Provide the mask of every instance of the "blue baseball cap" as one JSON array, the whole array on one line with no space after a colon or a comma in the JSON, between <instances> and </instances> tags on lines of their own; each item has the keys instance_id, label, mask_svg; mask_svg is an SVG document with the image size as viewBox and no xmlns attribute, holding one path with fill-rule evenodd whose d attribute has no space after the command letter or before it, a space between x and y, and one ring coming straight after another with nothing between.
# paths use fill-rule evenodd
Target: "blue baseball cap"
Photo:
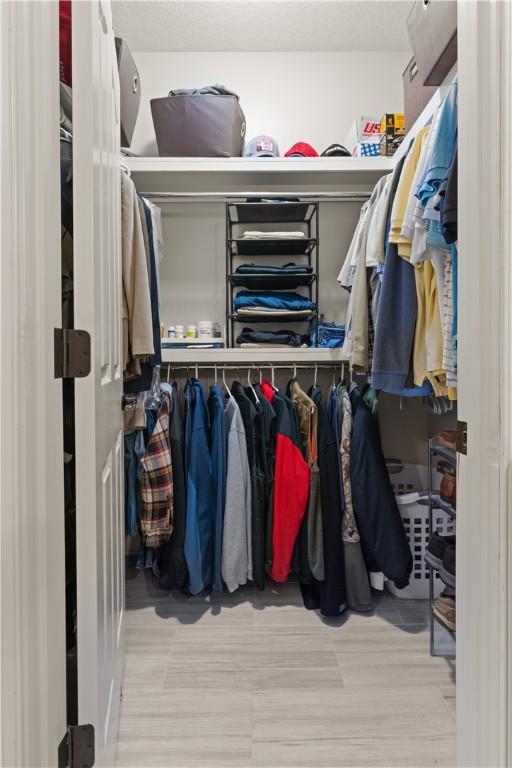
<instances>
[{"instance_id":1,"label":"blue baseball cap","mask_svg":"<svg viewBox=\"0 0 512 768\"><path fill-rule=\"evenodd\" d=\"M272 137L265 135L258 135L250 140L246 145L243 154L244 157L279 157L279 149L276 141Z\"/></svg>"}]
</instances>

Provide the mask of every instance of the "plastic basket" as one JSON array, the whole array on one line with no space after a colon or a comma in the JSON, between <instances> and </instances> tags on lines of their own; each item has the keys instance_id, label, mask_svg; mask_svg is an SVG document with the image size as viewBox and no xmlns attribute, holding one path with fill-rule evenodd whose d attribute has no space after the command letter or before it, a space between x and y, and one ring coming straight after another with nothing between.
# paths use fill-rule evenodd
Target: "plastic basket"
<instances>
[{"instance_id":1,"label":"plastic basket","mask_svg":"<svg viewBox=\"0 0 512 768\"><path fill-rule=\"evenodd\" d=\"M428 485L428 470L427 466L390 461L388 467L393 488L413 557L413 567L409 586L401 590L397 589L391 580L386 582L388 590L399 598L412 599L428 599L430 571L424 557L429 542L428 493L425 489ZM433 530L443 535L451 535L455 532L453 520L440 509L433 510ZM437 571L434 571L434 596L438 597L444 587ZM434 471L434 485L436 479Z\"/></svg>"}]
</instances>

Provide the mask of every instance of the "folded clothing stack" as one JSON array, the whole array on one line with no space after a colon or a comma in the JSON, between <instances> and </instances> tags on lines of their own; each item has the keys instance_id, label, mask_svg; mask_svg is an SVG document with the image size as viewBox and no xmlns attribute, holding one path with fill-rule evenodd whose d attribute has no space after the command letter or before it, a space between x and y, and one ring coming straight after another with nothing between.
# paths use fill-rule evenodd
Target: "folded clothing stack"
<instances>
[{"instance_id":1,"label":"folded clothing stack","mask_svg":"<svg viewBox=\"0 0 512 768\"><path fill-rule=\"evenodd\" d=\"M309 336L296 333L290 330L266 331L254 330L250 328L244 328L235 341L242 347L259 347L272 346L295 347L308 346L309 342Z\"/></svg>"},{"instance_id":2,"label":"folded clothing stack","mask_svg":"<svg viewBox=\"0 0 512 768\"><path fill-rule=\"evenodd\" d=\"M284 316L292 314L304 317L308 317L312 315L316 309L316 303L293 291L281 291L263 292L241 291L236 296L234 302L235 310L240 314L265 316L266 315Z\"/></svg>"},{"instance_id":3,"label":"folded clothing stack","mask_svg":"<svg viewBox=\"0 0 512 768\"><path fill-rule=\"evenodd\" d=\"M312 346L322 348L341 348L343 345L345 337L345 326L332 322L319 321L318 326L312 330Z\"/></svg>"},{"instance_id":4,"label":"folded clothing stack","mask_svg":"<svg viewBox=\"0 0 512 768\"><path fill-rule=\"evenodd\" d=\"M242 239L247 240L271 240L282 239L286 240L291 239L305 239L306 237L305 233L301 231L264 231L248 230L243 232Z\"/></svg>"},{"instance_id":5,"label":"folded clothing stack","mask_svg":"<svg viewBox=\"0 0 512 768\"><path fill-rule=\"evenodd\" d=\"M313 271L313 267L308 265L297 265L292 262L281 266L270 265L242 264L235 270L237 274L246 275L296 275L311 274Z\"/></svg>"}]
</instances>

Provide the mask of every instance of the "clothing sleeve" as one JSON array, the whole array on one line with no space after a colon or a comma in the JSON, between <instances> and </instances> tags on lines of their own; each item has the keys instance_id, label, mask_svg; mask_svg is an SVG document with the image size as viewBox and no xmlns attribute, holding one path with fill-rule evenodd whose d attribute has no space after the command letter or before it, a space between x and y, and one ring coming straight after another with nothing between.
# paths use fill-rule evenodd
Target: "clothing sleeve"
<instances>
[{"instance_id":1,"label":"clothing sleeve","mask_svg":"<svg viewBox=\"0 0 512 768\"><path fill-rule=\"evenodd\" d=\"M142 226L135 189L132 181L123 171L121 175L122 255L123 298L124 365L125 369L131 356L145 357L154 354L152 317L148 273Z\"/></svg>"}]
</instances>

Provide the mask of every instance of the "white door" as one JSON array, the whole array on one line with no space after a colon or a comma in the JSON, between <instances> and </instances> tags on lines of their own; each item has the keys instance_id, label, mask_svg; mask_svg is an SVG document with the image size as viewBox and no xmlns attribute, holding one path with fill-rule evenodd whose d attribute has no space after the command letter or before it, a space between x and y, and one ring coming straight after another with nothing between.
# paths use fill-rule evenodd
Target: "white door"
<instances>
[{"instance_id":1,"label":"white door","mask_svg":"<svg viewBox=\"0 0 512 768\"><path fill-rule=\"evenodd\" d=\"M58 747L66 732L66 662L62 382L54 377L53 341L54 329L62 325L61 293L58 4L54 2L1 2L0 7L0 168L0 632L0 765L19 768L57 766Z\"/></svg>"},{"instance_id":2,"label":"white door","mask_svg":"<svg viewBox=\"0 0 512 768\"><path fill-rule=\"evenodd\" d=\"M468 424L468 456L460 456L458 472L457 521L457 765L499 768L512 765L512 656L512 527L509 519L512 509L512 239L511 216L512 156L511 152L512 20L510 3L490 2L458 3L459 111L459 417Z\"/></svg>"},{"instance_id":3,"label":"white door","mask_svg":"<svg viewBox=\"0 0 512 768\"><path fill-rule=\"evenodd\" d=\"M117 732L122 672L122 626L124 599L124 501L122 409L120 190L120 154L119 87L110 3L74 1L72 7L73 103L74 270L75 326L91 333L92 369L88 377L76 381L77 555L78 674L79 723L93 723L96 733L96 765L112 765Z\"/></svg>"}]
</instances>

